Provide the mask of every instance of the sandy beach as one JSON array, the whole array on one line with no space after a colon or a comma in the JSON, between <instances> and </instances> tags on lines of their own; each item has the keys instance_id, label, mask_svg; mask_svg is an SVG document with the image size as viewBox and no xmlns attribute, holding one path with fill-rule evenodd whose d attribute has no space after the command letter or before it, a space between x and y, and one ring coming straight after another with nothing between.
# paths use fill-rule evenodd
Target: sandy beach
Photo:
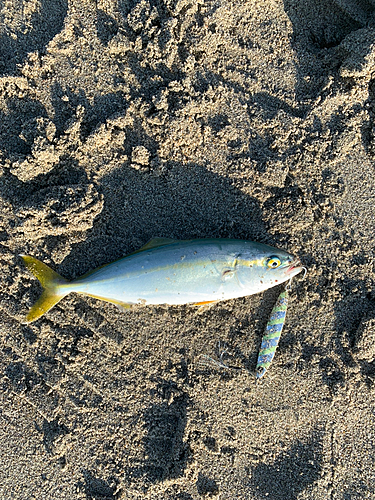
<instances>
[{"instance_id":1,"label":"sandy beach","mask_svg":"<svg viewBox=\"0 0 375 500\"><path fill-rule=\"evenodd\" d=\"M375 497L375 0L96 0L14 0L0 5L0 500L33 500L359 500ZM154 236L179 239L226 238L253 240L281 248L299 257L308 275L293 280L289 307L277 354L266 376L257 384L254 375L262 334L282 285L248 297L220 302L203 311L187 305L138 307L124 313L111 304L72 293L36 322L24 324L25 315L42 291L38 281L27 271L19 254L34 255L69 280L138 249ZM202 353L217 359L221 348L227 349L226 361L242 370L220 370L200 364Z\"/></svg>"}]
</instances>

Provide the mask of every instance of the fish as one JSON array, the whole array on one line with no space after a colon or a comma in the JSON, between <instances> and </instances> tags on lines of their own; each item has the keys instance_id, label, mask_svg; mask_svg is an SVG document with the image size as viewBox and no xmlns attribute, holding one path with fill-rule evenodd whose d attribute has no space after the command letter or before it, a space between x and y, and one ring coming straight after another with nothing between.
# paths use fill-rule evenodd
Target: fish
<instances>
[{"instance_id":1,"label":"fish","mask_svg":"<svg viewBox=\"0 0 375 500\"><path fill-rule=\"evenodd\" d=\"M279 341L285 321L289 297L288 288L280 293L274 306L271 313L270 318L266 326L264 334L262 338L261 346L259 351L256 369L256 379L259 380L265 375L274 357Z\"/></svg>"},{"instance_id":2,"label":"fish","mask_svg":"<svg viewBox=\"0 0 375 500\"><path fill-rule=\"evenodd\" d=\"M43 288L42 294L28 312L24 323L30 323L41 317L63 298L72 292L92 297L118 305L121 309L127 309L136 304L152 305L163 304L171 305L194 304L198 306L255 294L289 280L303 269L300 265L300 261L291 254L262 243L232 239L205 239L175 240L167 238L154 238L138 250L116 261L97 268L72 281L68 281L48 266L32 256L26 255L20 256L28 270L39 280Z\"/></svg>"}]
</instances>

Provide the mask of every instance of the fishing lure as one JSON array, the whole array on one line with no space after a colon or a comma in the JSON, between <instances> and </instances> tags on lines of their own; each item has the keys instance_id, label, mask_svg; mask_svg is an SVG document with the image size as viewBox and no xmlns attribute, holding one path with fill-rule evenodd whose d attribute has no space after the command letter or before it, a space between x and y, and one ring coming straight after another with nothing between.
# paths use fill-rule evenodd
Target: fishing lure
<instances>
[{"instance_id":1,"label":"fishing lure","mask_svg":"<svg viewBox=\"0 0 375 500\"><path fill-rule=\"evenodd\" d=\"M273 308L263 336L258 356L256 370L256 379L258 380L264 376L270 365L274 357L279 341L285 321L289 298L289 291L291 287L291 279L287 286L283 292L281 292ZM223 361L223 357L227 353L227 349L220 351L220 342L219 344L219 359L217 360L205 354L201 354L199 358L199 364L203 367L210 367L218 369L232 369L241 370L241 368L229 366ZM307 271L305 267L301 267L305 272L305 276Z\"/></svg>"},{"instance_id":2,"label":"fishing lure","mask_svg":"<svg viewBox=\"0 0 375 500\"><path fill-rule=\"evenodd\" d=\"M287 286L285 290L281 292L272 310L270 318L266 326L265 332L263 336L257 362L256 371L256 378L259 379L263 377L268 369L274 357L279 341L285 321L286 313L288 305L289 295L289 286Z\"/></svg>"},{"instance_id":3,"label":"fishing lure","mask_svg":"<svg viewBox=\"0 0 375 500\"><path fill-rule=\"evenodd\" d=\"M25 255L21 256L26 266L32 274L38 278L44 290L40 297L27 314L26 322L34 321L44 314L69 293L74 292L93 297L116 304L121 308L128 308L135 304L166 304L175 305L192 303L199 306L233 298L242 297L260 292L290 279L302 270L299 260L288 253L265 244L248 241L227 239L202 239L178 241L156 237L140 249L117 261L100 267L71 282L65 279L46 265L33 257Z\"/></svg>"}]
</instances>

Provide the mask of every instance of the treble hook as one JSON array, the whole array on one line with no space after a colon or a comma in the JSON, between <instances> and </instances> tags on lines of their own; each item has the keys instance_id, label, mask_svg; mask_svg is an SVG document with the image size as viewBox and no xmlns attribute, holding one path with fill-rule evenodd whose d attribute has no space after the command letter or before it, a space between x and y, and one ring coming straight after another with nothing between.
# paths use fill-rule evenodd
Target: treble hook
<instances>
[{"instance_id":1,"label":"treble hook","mask_svg":"<svg viewBox=\"0 0 375 500\"><path fill-rule=\"evenodd\" d=\"M291 290L291 286L292 280L294 278L290 278L285 288L286 291L290 291ZM306 276L307 272L307 268L303 266L300 268L304 270L304 274L302 278L303 280Z\"/></svg>"},{"instance_id":2,"label":"treble hook","mask_svg":"<svg viewBox=\"0 0 375 500\"><path fill-rule=\"evenodd\" d=\"M304 270L304 274L302 278L303 280L306 276L307 272L307 268L305 267L300 267Z\"/></svg>"}]
</instances>

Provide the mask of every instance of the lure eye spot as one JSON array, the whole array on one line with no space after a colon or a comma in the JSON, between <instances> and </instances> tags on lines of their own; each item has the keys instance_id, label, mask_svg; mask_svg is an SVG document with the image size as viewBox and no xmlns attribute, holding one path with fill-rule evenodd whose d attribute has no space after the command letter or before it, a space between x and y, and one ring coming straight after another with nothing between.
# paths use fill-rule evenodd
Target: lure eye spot
<instances>
[{"instance_id":1,"label":"lure eye spot","mask_svg":"<svg viewBox=\"0 0 375 500\"><path fill-rule=\"evenodd\" d=\"M275 269L279 267L281 265L281 261L278 257L274 256L273 256L269 258L267 262L267 267L271 269Z\"/></svg>"}]
</instances>

